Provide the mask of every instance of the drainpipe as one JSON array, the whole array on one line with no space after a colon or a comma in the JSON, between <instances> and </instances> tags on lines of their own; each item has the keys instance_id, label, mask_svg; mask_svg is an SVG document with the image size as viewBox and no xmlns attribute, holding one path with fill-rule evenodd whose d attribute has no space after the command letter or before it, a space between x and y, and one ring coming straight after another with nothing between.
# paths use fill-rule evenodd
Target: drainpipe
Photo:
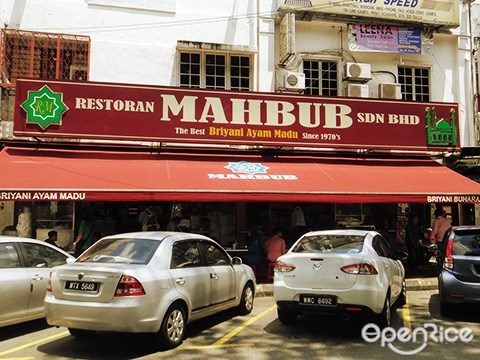
<instances>
[{"instance_id":1,"label":"drainpipe","mask_svg":"<svg viewBox=\"0 0 480 360\"><path fill-rule=\"evenodd\" d=\"M256 28L257 26L256 33L257 37L256 41L257 43L256 64L256 72L255 91L259 91L260 79L260 0L256 0L257 14L257 23Z\"/></svg>"},{"instance_id":2,"label":"drainpipe","mask_svg":"<svg viewBox=\"0 0 480 360\"><path fill-rule=\"evenodd\" d=\"M475 40L473 32L472 17L472 3L476 0L464 0L467 6L467 10L469 39L471 75L471 88L472 94L471 98L473 103L472 105L474 136L474 146L480 146L480 130L478 113L479 109L478 104L478 82L476 69L477 59L475 44ZM466 214L461 210L465 210L465 208L459 204L459 224L464 224ZM478 204L474 204L474 223L476 224L480 214L480 207Z\"/></svg>"},{"instance_id":3,"label":"drainpipe","mask_svg":"<svg viewBox=\"0 0 480 360\"><path fill-rule=\"evenodd\" d=\"M478 91L476 71L477 55L476 57L475 41L473 32L472 19L472 3L476 0L466 0L468 13L468 25L470 48L470 52L471 60L470 58L471 72L471 84L473 105L472 108L473 114L474 132L474 138L475 146L479 146L480 139L478 119Z\"/></svg>"}]
</instances>

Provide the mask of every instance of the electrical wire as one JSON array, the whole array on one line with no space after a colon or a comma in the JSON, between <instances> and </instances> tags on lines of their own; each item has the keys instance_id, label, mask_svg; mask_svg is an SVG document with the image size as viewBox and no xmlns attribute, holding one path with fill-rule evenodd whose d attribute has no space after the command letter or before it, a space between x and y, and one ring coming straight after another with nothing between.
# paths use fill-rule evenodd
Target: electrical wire
<instances>
[{"instance_id":1,"label":"electrical wire","mask_svg":"<svg viewBox=\"0 0 480 360\"><path fill-rule=\"evenodd\" d=\"M70 27L66 28L62 27L35 27L35 31L72 31L74 32L85 31L93 33L103 32L128 31L146 29L193 25L206 24L229 21L236 21L259 17L272 17L281 13L278 11L259 12L254 12L236 16L228 16L212 17L196 19L177 20L162 22L128 24L95 26L79 27ZM292 9L292 12L297 12L317 10L333 8L346 4L351 3L351 0L340 0L324 4L308 7L301 7Z\"/></svg>"}]
</instances>

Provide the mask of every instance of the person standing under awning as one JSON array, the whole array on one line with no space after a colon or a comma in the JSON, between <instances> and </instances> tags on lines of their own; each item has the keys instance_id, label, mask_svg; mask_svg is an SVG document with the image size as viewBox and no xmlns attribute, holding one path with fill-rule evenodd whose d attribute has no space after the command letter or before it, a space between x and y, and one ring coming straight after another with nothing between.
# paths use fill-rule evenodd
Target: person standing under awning
<instances>
[{"instance_id":1,"label":"person standing under awning","mask_svg":"<svg viewBox=\"0 0 480 360\"><path fill-rule=\"evenodd\" d=\"M451 222L444 217L444 211L439 208L435 210L434 215L435 215L435 219L432 224L432 231L430 235L430 243L433 243L431 244L442 242L444 236L446 231L451 227Z\"/></svg>"},{"instance_id":2,"label":"person standing under awning","mask_svg":"<svg viewBox=\"0 0 480 360\"><path fill-rule=\"evenodd\" d=\"M295 206L292 212L291 219L291 220L293 239L289 239L293 242L294 242L301 236L306 232L306 223L304 214L302 208L298 205L296 206Z\"/></svg>"}]
</instances>

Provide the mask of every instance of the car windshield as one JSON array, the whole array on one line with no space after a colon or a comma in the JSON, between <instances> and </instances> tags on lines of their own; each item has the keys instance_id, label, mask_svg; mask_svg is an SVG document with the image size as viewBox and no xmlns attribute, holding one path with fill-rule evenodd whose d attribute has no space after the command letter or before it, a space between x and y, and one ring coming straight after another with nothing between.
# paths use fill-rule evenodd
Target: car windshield
<instances>
[{"instance_id":1,"label":"car windshield","mask_svg":"<svg viewBox=\"0 0 480 360\"><path fill-rule=\"evenodd\" d=\"M295 252L310 252L315 253L322 252L345 253L359 253L362 251L365 237L356 235L343 235L337 234L335 235L319 235L307 236L301 239L292 251Z\"/></svg>"},{"instance_id":2,"label":"car windshield","mask_svg":"<svg viewBox=\"0 0 480 360\"><path fill-rule=\"evenodd\" d=\"M129 238L125 239L120 239L104 239L97 242L76 260L76 262L89 262L112 263L143 264L147 264L152 257L160 243L158 240L138 239L133 239Z\"/></svg>"},{"instance_id":3,"label":"car windshield","mask_svg":"<svg viewBox=\"0 0 480 360\"><path fill-rule=\"evenodd\" d=\"M453 255L474 256L480 256L480 230L464 230L460 232L456 232L452 250Z\"/></svg>"}]
</instances>

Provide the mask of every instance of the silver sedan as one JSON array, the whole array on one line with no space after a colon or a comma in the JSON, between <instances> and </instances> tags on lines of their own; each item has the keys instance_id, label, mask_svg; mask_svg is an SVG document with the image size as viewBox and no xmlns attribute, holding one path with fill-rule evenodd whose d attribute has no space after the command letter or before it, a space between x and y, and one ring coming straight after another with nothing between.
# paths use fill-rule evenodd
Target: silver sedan
<instances>
[{"instance_id":1,"label":"silver sedan","mask_svg":"<svg viewBox=\"0 0 480 360\"><path fill-rule=\"evenodd\" d=\"M177 347L183 340L187 323L236 306L240 315L252 312L255 284L253 269L243 264L240 258L231 258L216 242L205 236L187 233L163 232L139 232L115 235L101 239L80 256L74 263L52 269L50 286L45 298L47 322L51 325L68 327L71 334L77 338L87 337L97 331L132 332L154 333L160 345L164 348Z\"/></svg>"},{"instance_id":2,"label":"silver sedan","mask_svg":"<svg viewBox=\"0 0 480 360\"><path fill-rule=\"evenodd\" d=\"M347 230L326 230L307 233L300 238L285 255L280 256L275 264L274 293L280 322L287 325L294 322L298 314L312 312L341 315L345 319L354 316L375 316L382 327L390 326L392 306L404 306L406 299L405 271L398 254L394 253L384 238L376 231L345 229Z\"/></svg>"},{"instance_id":3,"label":"silver sedan","mask_svg":"<svg viewBox=\"0 0 480 360\"><path fill-rule=\"evenodd\" d=\"M44 300L51 267L63 264L70 258L74 259L71 255L54 246L42 241L27 238L0 236L0 283L2 287L2 299L0 303L0 326L7 326L44 317Z\"/></svg>"}]
</instances>

